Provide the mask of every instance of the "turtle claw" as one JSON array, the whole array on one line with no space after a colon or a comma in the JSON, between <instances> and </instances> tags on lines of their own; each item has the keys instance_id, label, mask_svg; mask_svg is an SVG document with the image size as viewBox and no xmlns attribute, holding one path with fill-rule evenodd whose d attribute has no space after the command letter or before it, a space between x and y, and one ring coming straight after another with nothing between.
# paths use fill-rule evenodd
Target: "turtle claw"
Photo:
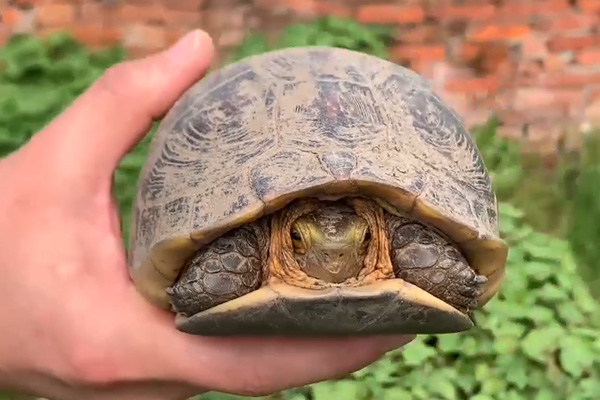
<instances>
[{"instance_id":1,"label":"turtle claw","mask_svg":"<svg viewBox=\"0 0 600 400\"><path fill-rule=\"evenodd\" d=\"M458 293L463 297L464 301L459 305L465 307L469 310L477 307L478 299L483 293L483 285L488 282L488 278L482 275L477 275L473 274L473 276L465 281L458 290Z\"/></svg>"}]
</instances>

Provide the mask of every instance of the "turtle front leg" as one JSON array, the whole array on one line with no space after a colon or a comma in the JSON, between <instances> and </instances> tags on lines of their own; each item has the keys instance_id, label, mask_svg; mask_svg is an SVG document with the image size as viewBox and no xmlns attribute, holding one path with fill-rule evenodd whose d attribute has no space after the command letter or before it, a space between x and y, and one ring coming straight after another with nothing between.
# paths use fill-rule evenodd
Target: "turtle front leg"
<instances>
[{"instance_id":1,"label":"turtle front leg","mask_svg":"<svg viewBox=\"0 0 600 400\"><path fill-rule=\"evenodd\" d=\"M233 230L218 238L205 247L199 250L187 264L180 278L167 292L174 310L186 316L190 316L218 305L245 295L259 288L261 283L262 267L266 261L269 235L268 225L259 221Z\"/></svg>"},{"instance_id":2,"label":"turtle front leg","mask_svg":"<svg viewBox=\"0 0 600 400\"><path fill-rule=\"evenodd\" d=\"M475 273L457 247L446 238L423 225L403 217L387 214L386 219L386 226L390 243L390 257L396 277L404 280L417 286L461 311L468 311L476 308L478 300L483 291L483 286L487 281L486 277Z\"/></svg>"}]
</instances>

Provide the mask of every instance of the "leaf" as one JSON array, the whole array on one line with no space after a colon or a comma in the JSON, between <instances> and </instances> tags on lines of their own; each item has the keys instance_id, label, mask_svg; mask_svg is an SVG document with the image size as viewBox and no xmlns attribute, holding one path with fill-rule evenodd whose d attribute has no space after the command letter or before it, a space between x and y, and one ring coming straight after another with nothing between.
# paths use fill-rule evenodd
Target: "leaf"
<instances>
[{"instance_id":1,"label":"leaf","mask_svg":"<svg viewBox=\"0 0 600 400\"><path fill-rule=\"evenodd\" d=\"M570 375L574 377L581 377L587 369L591 367L596 359L593 353L592 348L590 343L575 336L568 336L560 340L560 345L559 362L563 369Z\"/></svg>"},{"instance_id":2,"label":"leaf","mask_svg":"<svg viewBox=\"0 0 600 400\"><path fill-rule=\"evenodd\" d=\"M413 396L410 389L406 389L397 387L393 387L384 391L383 398L382 396L381 400L413 400ZM330 400L336 400L335 398ZM344 399L338 399L341 400L346 400ZM347 400L352 400L351 398Z\"/></svg>"},{"instance_id":3,"label":"leaf","mask_svg":"<svg viewBox=\"0 0 600 400\"><path fill-rule=\"evenodd\" d=\"M498 396L506 392L507 387L506 386L506 380L493 376L481 382L481 392L487 394L494 396Z\"/></svg>"},{"instance_id":4,"label":"leaf","mask_svg":"<svg viewBox=\"0 0 600 400\"><path fill-rule=\"evenodd\" d=\"M532 400L563 400L562 396L551 389L547 388L542 388L533 398L532 396Z\"/></svg>"},{"instance_id":5,"label":"leaf","mask_svg":"<svg viewBox=\"0 0 600 400\"><path fill-rule=\"evenodd\" d=\"M600 390L600 380L589 377L591 378L586 378L579 381L579 388L582 395L583 396L588 399L596 399Z\"/></svg>"},{"instance_id":6,"label":"leaf","mask_svg":"<svg viewBox=\"0 0 600 400\"><path fill-rule=\"evenodd\" d=\"M562 331L557 328L552 329L534 330L528 333L522 342L522 351L533 360L541 362L546 362L549 356L551 351L557 348L558 342L562 335Z\"/></svg>"},{"instance_id":7,"label":"leaf","mask_svg":"<svg viewBox=\"0 0 600 400\"><path fill-rule=\"evenodd\" d=\"M524 265L523 272L529 278L531 278L541 282L548 280L551 277L555 276L556 272L556 266L550 263L543 262L539 261L532 261L528 262Z\"/></svg>"},{"instance_id":8,"label":"leaf","mask_svg":"<svg viewBox=\"0 0 600 400\"><path fill-rule=\"evenodd\" d=\"M468 400L496 400L495 398L486 394L478 394L473 396Z\"/></svg>"},{"instance_id":9,"label":"leaf","mask_svg":"<svg viewBox=\"0 0 600 400\"><path fill-rule=\"evenodd\" d=\"M404 348L402 352L402 358L405 365L410 366L417 366L423 364L427 359L436 355L436 353L431 347L427 346L421 341L417 341L415 340Z\"/></svg>"},{"instance_id":10,"label":"leaf","mask_svg":"<svg viewBox=\"0 0 600 400\"><path fill-rule=\"evenodd\" d=\"M537 293L538 299L542 300L557 304L562 301L566 301L569 300L569 293L560 288L552 284L548 284L539 289L539 293Z\"/></svg>"},{"instance_id":11,"label":"leaf","mask_svg":"<svg viewBox=\"0 0 600 400\"><path fill-rule=\"evenodd\" d=\"M558 314L566 324L573 325L584 324L586 320L586 316L581 312L576 303L569 302L565 301L557 306L557 310Z\"/></svg>"},{"instance_id":12,"label":"leaf","mask_svg":"<svg viewBox=\"0 0 600 400\"><path fill-rule=\"evenodd\" d=\"M529 384L528 377L528 363L524 361L515 361L510 364L506 369L506 379L507 383L511 384L518 389L523 390Z\"/></svg>"},{"instance_id":13,"label":"leaf","mask_svg":"<svg viewBox=\"0 0 600 400\"><path fill-rule=\"evenodd\" d=\"M430 392L433 394L437 394L440 398L444 399L451 400L457 399L457 389L454 383L456 379L456 375L454 371L450 369L438 369L428 374L428 381L432 383L430 387Z\"/></svg>"},{"instance_id":14,"label":"leaf","mask_svg":"<svg viewBox=\"0 0 600 400\"><path fill-rule=\"evenodd\" d=\"M501 218L510 218L515 220L519 220L523 218L525 214L522 210L517 208L511 204L506 202L500 202L498 206L499 210L499 214Z\"/></svg>"},{"instance_id":15,"label":"leaf","mask_svg":"<svg viewBox=\"0 0 600 400\"><path fill-rule=\"evenodd\" d=\"M323 382L312 386L313 400L347 399L353 399L357 400L366 399L367 394L365 388L360 382L345 380L333 382Z\"/></svg>"}]
</instances>

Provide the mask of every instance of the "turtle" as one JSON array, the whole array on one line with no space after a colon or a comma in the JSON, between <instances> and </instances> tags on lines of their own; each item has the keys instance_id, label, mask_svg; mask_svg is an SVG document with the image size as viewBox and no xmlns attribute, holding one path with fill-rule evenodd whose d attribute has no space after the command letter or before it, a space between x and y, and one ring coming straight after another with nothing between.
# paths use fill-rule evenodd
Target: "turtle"
<instances>
[{"instance_id":1,"label":"turtle","mask_svg":"<svg viewBox=\"0 0 600 400\"><path fill-rule=\"evenodd\" d=\"M247 57L213 70L183 93L159 124L139 178L132 216L128 261L132 283L148 302L173 314L174 328L191 335L218 336L247 335L294 335L444 334L466 331L474 327L473 313L497 294L505 275L508 246L499 233L497 198L478 147L453 108L447 106L427 81L412 69L364 52L329 46L307 46L278 49Z\"/></svg>"}]
</instances>

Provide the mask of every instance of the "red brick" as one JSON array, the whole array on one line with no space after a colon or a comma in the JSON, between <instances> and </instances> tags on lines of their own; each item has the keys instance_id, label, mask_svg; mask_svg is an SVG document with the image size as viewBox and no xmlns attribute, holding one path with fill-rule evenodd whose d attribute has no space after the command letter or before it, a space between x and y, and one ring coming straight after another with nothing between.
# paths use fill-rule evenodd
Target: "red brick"
<instances>
[{"instance_id":1,"label":"red brick","mask_svg":"<svg viewBox=\"0 0 600 400\"><path fill-rule=\"evenodd\" d=\"M165 10L162 16L164 23L168 26L180 25L188 27L193 28L197 27L201 22L201 18L202 16L200 12L189 12L178 10Z\"/></svg>"},{"instance_id":2,"label":"red brick","mask_svg":"<svg viewBox=\"0 0 600 400\"><path fill-rule=\"evenodd\" d=\"M28 9L41 4L49 3L51 1L47 0L14 0L10 2L16 6L16 7L24 9Z\"/></svg>"},{"instance_id":3,"label":"red brick","mask_svg":"<svg viewBox=\"0 0 600 400\"><path fill-rule=\"evenodd\" d=\"M596 14L600 13L600 2L597 0L579 0L578 2L578 6L581 11L585 13Z\"/></svg>"},{"instance_id":4,"label":"red brick","mask_svg":"<svg viewBox=\"0 0 600 400\"><path fill-rule=\"evenodd\" d=\"M576 73L570 73L566 72L555 76L550 76L546 77L543 81L544 86L547 87L557 88L558 87L578 87L580 88L587 85L593 85L600 84L600 72Z\"/></svg>"},{"instance_id":5,"label":"red brick","mask_svg":"<svg viewBox=\"0 0 600 400\"><path fill-rule=\"evenodd\" d=\"M76 39L89 46L94 47L100 47L107 46L119 43L123 38L123 33L122 29L115 27L107 27L99 23L93 24L83 24L76 26L73 30L73 34Z\"/></svg>"},{"instance_id":6,"label":"red brick","mask_svg":"<svg viewBox=\"0 0 600 400\"><path fill-rule=\"evenodd\" d=\"M531 109L549 107L555 105L570 106L578 103L581 99L581 91L574 89L551 89L545 88L534 87L530 88L518 88L514 90L511 103L512 109L526 111Z\"/></svg>"},{"instance_id":7,"label":"red brick","mask_svg":"<svg viewBox=\"0 0 600 400\"><path fill-rule=\"evenodd\" d=\"M497 7L492 4L470 4L466 5L456 5L444 6L432 10L431 13L433 16L442 20L455 19L466 19L470 20L477 19L487 19L493 17L497 11Z\"/></svg>"},{"instance_id":8,"label":"red brick","mask_svg":"<svg viewBox=\"0 0 600 400\"><path fill-rule=\"evenodd\" d=\"M292 10L296 13L302 15L316 15L317 11L318 5L316 0L285 0L285 4L287 8Z\"/></svg>"},{"instance_id":9,"label":"red brick","mask_svg":"<svg viewBox=\"0 0 600 400\"><path fill-rule=\"evenodd\" d=\"M600 49L596 48L592 48L588 49L585 49L578 53L576 57L577 62L581 64L588 65L600 65Z\"/></svg>"},{"instance_id":10,"label":"red brick","mask_svg":"<svg viewBox=\"0 0 600 400\"><path fill-rule=\"evenodd\" d=\"M458 47L455 58L457 62L465 63L469 64L477 60L481 57L483 50L483 45L479 43L467 42L462 42Z\"/></svg>"},{"instance_id":11,"label":"red brick","mask_svg":"<svg viewBox=\"0 0 600 400\"><path fill-rule=\"evenodd\" d=\"M452 58L454 62L468 66L473 69L478 73L488 74L497 72L497 69L509 61L510 50L507 44L500 42L487 43L477 42L463 42L454 50Z\"/></svg>"},{"instance_id":12,"label":"red brick","mask_svg":"<svg viewBox=\"0 0 600 400\"><path fill-rule=\"evenodd\" d=\"M220 34L216 41L217 45L221 48L227 48L235 46L241 43L243 39L245 34L244 30L240 29L227 29Z\"/></svg>"},{"instance_id":13,"label":"red brick","mask_svg":"<svg viewBox=\"0 0 600 400\"><path fill-rule=\"evenodd\" d=\"M401 42L408 43L432 43L442 41L444 34L442 30L439 25L426 25L416 25L409 28L399 29L396 36L397 36Z\"/></svg>"},{"instance_id":14,"label":"red brick","mask_svg":"<svg viewBox=\"0 0 600 400\"><path fill-rule=\"evenodd\" d=\"M127 24L134 23L151 23L156 22L160 23L164 22L165 8L156 3L150 3L145 5L131 4L127 2L123 2L119 6L115 14L117 21Z\"/></svg>"},{"instance_id":15,"label":"red brick","mask_svg":"<svg viewBox=\"0 0 600 400\"><path fill-rule=\"evenodd\" d=\"M541 26L544 30L556 33L561 31L568 32L589 31L596 27L600 22L600 16L591 14L580 14L568 12L544 22Z\"/></svg>"},{"instance_id":16,"label":"red brick","mask_svg":"<svg viewBox=\"0 0 600 400\"><path fill-rule=\"evenodd\" d=\"M340 2L338 3L327 0L317 1L315 12L319 15L329 15L339 17L349 17L352 15L352 11L350 7Z\"/></svg>"},{"instance_id":17,"label":"red brick","mask_svg":"<svg viewBox=\"0 0 600 400\"><path fill-rule=\"evenodd\" d=\"M165 31L165 37L167 46L169 46L173 44L183 37L183 36L189 32L189 30L181 27L175 26L168 26L166 30Z\"/></svg>"},{"instance_id":18,"label":"red brick","mask_svg":"<svg viewBox=\"0 0 600 400\"><path fill-rule=\"evenodd\" d=\"M567 1L561 0L542 0L532 1L516 0L514 1L505 1L503 5L499 8L499 16L511 18L528 17L538 17L542 15L548 15L560 13L570 10L570 6Z\"/></svg>"},{"instance_id":19,"label":"red brick","mask_svg":"<svg viewBox=\"0 0 600 400\"><path fill-rule=\"evenodd\" d=\"M397 23L404 24L415 23L415 24L423 22L425 17L425 11L420 5L404 6L396 5L381 4L377 5L365 5L359 8L357 15L358 20L363 23L375 23L388 24Z\"/></svg>"},{"instance_id":20,"label":"red brick","mask_svg":"<svg viewBox=\"0 0 600 400\"><path fill-rule=\"evenodd\" d=\"M38 22L39 22L41 26L48 27L66 26L70 25L75 21L76 11L73 4L55 2L53 3L44 4L36 6Z\"/></svg>"},{"instance_id":21,"label":"red brick","mask_svg":"<svg viewBox=\"0 0 600 400\"><path fill-rule=\"evenodd\" d=\"M133 49L148 50L157 50L166 47L167 43L167 38L166 31L164 28L157 26L140 24L136 25L130 26L124 30L123 39L125 46Z\"/></svg>"},{"instance_id":22,"label":"red brick","mask_svg":"<svg viewBox=\"0 0 600 400\"><path fill-rule=\"evenodd\" d=\"M474 77L463 79L450 80L445 85L445 90L450 92L473 93L479 93L484 94L493 93L498 90L499 84L497 77L493 75L482 77Z\"/></svg>"},{"instance_id":23,"label":"red brick","mask_svg":"<svg viewBox=\"0 0 600 400\"><path fill-rule=\"evenodd\" d=\"M535 33L523 38L522 40L520 49L521 57L527 59L542 59L546 58L548 53L547 44L547 37L544 35L535 34Z\"/></svg>"},{"instance_id":24,"label":"red brick","mask_svg":"<svg viewBox=\"0 0 600 400\"><path fill-rule=\"evenodd\" d=\"M595 46L600 44L600 36L594 35L587 36L563 36L555 37L549 40L548 45L548 49L553 52L576 51Z\"/></svg>"},{"instance_id":25,"label":"red brick","mask_svg":"<svg viewBox=\"0 0 600 400\"><path fill-rule=\"evenodd\" d=\"M538 60L522 60L518 65L516 72L519 80L528 80L530 81L538 79L544 72L544 65L542 61Z\"/></svg>"},{"instance_id":26,"label":"red brick","mask_svg":"<svg viewBox=\"0 0 600 400\"><path fill-rule=\"evenodd\" d=\"M92 23L96 23L100 21L106 21L111 13L112 9L103 5L99 3L85 1L79 7L79 12L78 23L88 23L88 21Z\"/></svg>"},{"instance_id":27,"label":"red brick","mask_svg":"<svg viewBox=\"0 0 600 400\"><path fill-rule=\"evenodd\" d=\"M436 64L436 63L426 59L414 59L410 61L410 68L425 79L431 80L434 73L433 70Z\"/></svg>"},{"instance_id":28,"label":"red brick","mask_svg":"<svg viewBox=\"0 0 600 400\"><path fill-rule=\"evenodd\" d=\"M399 59L410 60L443 60L445 57L445 48L441 45L400 45L393 47L391 52L393 56Z\"/></svg>"},{"instance_id":29,"label":"red brick","mask_svg":"<svg viewBox=\"0 0 600 400\"><path fill-rule=\"evenodd\" d=\"M13 28L19 24L23 17L23 12L16 8L9 7L9 8L0 11L0 17L1 15L0 23L4 25L9 28Z\"/></svg>"},{"instance_id":30,"label":"red brick","mask_svg":"<svg viewBox=\"0 0 600 400\"><path fill-rule=\"evenodd\" d=\"M568 54L550 54L543 60L544 64L544 68L547 74L551 75L555 75L559 73L563 73L567 67L570 62L574 59L574 55Z\"/></svg>"},{"instance_id":31,"label":"red brick","mask_svg":"<svg viewBox=\"0 0 600 400\"><path fill-rule=\"evenodd\" d=\"M522 38L530 34L531 30L529 26L525 25L489 25L476 30L469 35L470 39L474 41L498 41Z\"/></svg>"},{"instance_id":32,"label":"red brick","mask_svg":"<svg viewBox=\"0 0 600 400\"><path fill-rule=\"evenodd\" d=\"M182 11L199 12L203 8L206 3L206 0L176 0L178 1L173 1L169 3L169 8L175 10Z\"/></svg>"},{"instance_id":33,"label":"red brick","mask_svg":"<svg viewBox=\"0 0 600 400\"><path fill-rule=\"evenodd\" d=\"M503 65L510 61L510 50L508 46L504 43L490 43L483 47L482 55L482 59L480 62L480 68L482 72L489 73L493 73L497 72L498 68Z\"/></svg>"}]
</instances>

